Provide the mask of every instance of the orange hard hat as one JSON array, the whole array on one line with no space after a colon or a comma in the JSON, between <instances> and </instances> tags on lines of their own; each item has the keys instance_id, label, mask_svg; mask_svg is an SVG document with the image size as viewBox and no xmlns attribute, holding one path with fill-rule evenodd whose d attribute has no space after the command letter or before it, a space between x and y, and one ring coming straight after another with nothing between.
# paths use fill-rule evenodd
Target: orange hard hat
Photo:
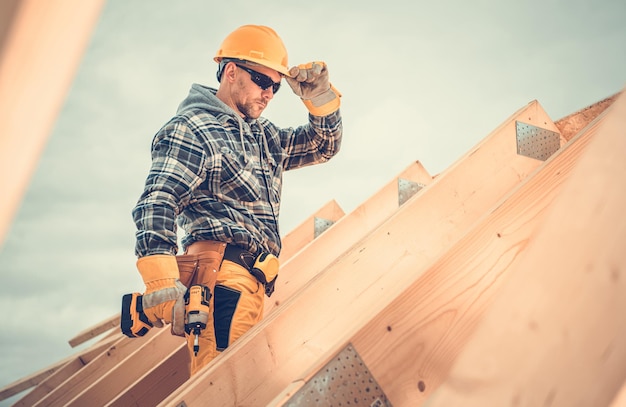
<instances>
[{"instance_id":1,"label":"orange hard hat","mask_svg":"<svg viewBox=\"0 0 626 407\"><path fill-rule=\"evenodd\" d=\"M238 59L253 62L287 75L289 70L287 51L281 39L274 30L266 26L256 25L245 25L238 28L227 36L222 43L214 58L215 61L219 63L223 59Z\"/></svg>"}]
</instances>

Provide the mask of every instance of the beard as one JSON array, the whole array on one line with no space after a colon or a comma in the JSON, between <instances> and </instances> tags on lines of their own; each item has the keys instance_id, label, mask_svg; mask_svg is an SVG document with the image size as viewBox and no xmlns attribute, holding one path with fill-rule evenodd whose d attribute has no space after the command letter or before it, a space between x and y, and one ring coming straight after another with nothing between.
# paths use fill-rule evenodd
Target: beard
<instances>
[{"instance_id":1,"label":"beard","mask_svg":"<svg viewBox=\"0 0 626 407\"><path fill-rule=\"evenodd\" d=\"M237 108L246 118L253 119L257 119L261 114L267 105L264 101L260 100L255 100L251 101L248 101L244 103L238 103Z\"/></svg>"}]
</instances>

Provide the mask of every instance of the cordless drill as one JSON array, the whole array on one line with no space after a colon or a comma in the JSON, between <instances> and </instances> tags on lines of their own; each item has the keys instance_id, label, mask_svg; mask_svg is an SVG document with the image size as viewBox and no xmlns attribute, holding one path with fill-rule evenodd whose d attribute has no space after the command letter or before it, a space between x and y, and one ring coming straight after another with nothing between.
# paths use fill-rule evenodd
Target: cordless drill
<instances>
[{"instance_id":1,"label":"cordless drill","mask_svg":"<svg viewBox=\"0 0 626 407\"><path fill-rule=\"evenodd\" d=\"M185 316L185 332L189 335L193 334L195 336L194 341L194 355L197 356L199 349L199 337L202 330L206 328L209 317L209 301L211 297L210 289L208 287L201 285L194 285L190 287L185 296L186 311Z\"/></svg>"}]
</instances>

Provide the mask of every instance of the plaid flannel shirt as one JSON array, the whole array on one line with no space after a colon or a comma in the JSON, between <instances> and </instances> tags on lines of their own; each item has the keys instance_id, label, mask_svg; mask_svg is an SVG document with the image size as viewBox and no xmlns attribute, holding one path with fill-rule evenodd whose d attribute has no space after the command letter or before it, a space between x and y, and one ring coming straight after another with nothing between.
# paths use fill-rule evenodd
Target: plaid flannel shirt
<instances>
[{"instance_id":1,"label":"plaid flannel shirt","mask_svg":"<svg viewBox=\"0 0 626 407\"><path fill-rule=\"evenodd\" d=\"M325 117L309 116L309 122L297 128L279 128L265 118L261 118L247 122L237 117L235 112L214 96L216 90L194 83L187 99L182 103L178 114L162 127L154 138L152 146L152 163L143 192L132 212L137 229L135 253L140 257L153 254L178 254L176 219L185 232L182 244L184 248L197 240L214 240L237 244L253 253L267 251L279 256L281 245L278 223L283 171L328 161L340 148L342 124L339 110Z\"/></svg>"}]
</instances>

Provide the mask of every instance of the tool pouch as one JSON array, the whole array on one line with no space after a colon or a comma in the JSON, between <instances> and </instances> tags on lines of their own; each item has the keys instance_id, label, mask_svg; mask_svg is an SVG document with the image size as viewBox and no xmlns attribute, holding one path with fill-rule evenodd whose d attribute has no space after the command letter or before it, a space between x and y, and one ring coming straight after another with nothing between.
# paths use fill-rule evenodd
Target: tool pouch
<instances>
[{"instance_id":1,"label":"tool pouch","mask_svg":"<svg viewBox=\"0 0 626 407\"><path fill-rule=\"evenodd\" d=\"M176 256L176 260L178 265L180 276L180 281L188 288L194 285L200 285L205 287L208 291L208 299L214 294L217 277L217 271L219 270L224 254L225 243L210 241L202 241L195 243L187 249L185 254ZM184 336L184 332L180 333L171 332L177 336Z\"/></svg>"},{"instance_id":2,"label":"tool pouch","mask_svg":"<svg viewBox=\"0 0 626 407\"><path fill-rule=\"evenodd\" d=\"M249 269L250 273L265 287L265 293L269 298L273 294L279 269L279 261L277 257L269 253L264 252L258 256L253 267Z\"/></svg>"},{"instance_id":3,"label":"tool pouch","mask_svg":"<svg viewBox=\"0 0 626 407\"><path fill-rule=\"evenodd\" d=\"M176 256L176 259L180 274L180 280L185 286L190 287L197 284L207 286L212 294L216 278L216 274L220 267L224 254L224 249L227 244L211 241L202 241L195 243L187 249L185 254Z\"/></svg>"}]
</instances>

